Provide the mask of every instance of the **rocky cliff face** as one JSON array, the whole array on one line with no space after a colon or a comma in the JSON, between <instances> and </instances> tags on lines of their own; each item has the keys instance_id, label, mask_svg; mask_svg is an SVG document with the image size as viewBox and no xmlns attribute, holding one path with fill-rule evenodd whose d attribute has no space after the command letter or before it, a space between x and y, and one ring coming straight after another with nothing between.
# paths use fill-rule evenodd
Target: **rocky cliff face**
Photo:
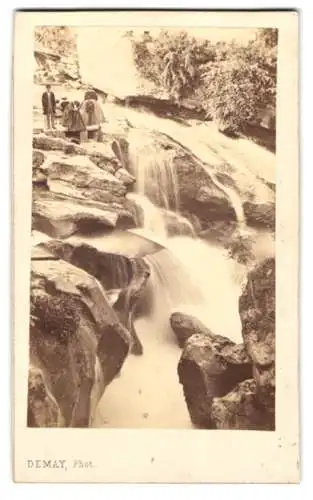
<instances>
[{"instance_id":1,"label":"rocky cliff face","mask_svg":"<svg viewBox=\"0 0 313 500\"><path fill-rule=\"evenodd\" d=\"M78 427L88 427L97 402L95 393L100 396L106 386L118 373L129 350L131 339L129 333L121 324L109 304L104 292L96 279L80 269L62 260L41 260L32 262L31 297L30 359L32 366L39 370L40 385L34 387L34 372L30 370L29 381L29 421L36 426L40 425L40 419L36 418L38 403L53 398L47 394L53 395L55 411L51 411L51 405L45 405L45 422L52 418L51 425L57 421L65 426ZM102 376L95 372L98 365Z\"/></svg>"},{"instance_id":2,"label":"rocky cliff face","mask_svg":"<svg viewBox=\"0 0 313 500\"><path fill-rule=\"evenodd\" d=\"M58 426L85 427L91 425L95 410L105 388L119 372L128 353L142 354L142 346L133 325L133 316L149 275L147 265L139 258L105 252L85 240L86 236L108 232L116 228L134 227L136 223L132 209L124 196L134 180L128 172L123 173L123 167L111 148L113 138L108 137L106 142L78 146L55 134L35 133L33 137L33 195L32 228L37 235L32 251L30 353L28 404L28 426ZM75 239L69 239L75 233Z\"/></svg>"},{"instance_id":3,"label":"rocky cliff face","mask_svg":"<svg viewBox=\"0 0 313 500\"><path fill-rule=\"evenodd\" d=\"M57 84L70 82L76 87L81 84L79 63L77 49L76 36L73 30L69 27L64 27L42 26L36 28L34 32L35 37L34 52L36 67L34 75L34 83L41 84L48 80Z\"/></svg>"},{"instance_id":4,"label":"rocky cliff face","mask_svg":"<svg viewBox=\"0 0 313 500\"><path fill-rule=\"evenodd\" d=\"M239 308L242 324L242 333L247 352L252 361L256 395L258 400L274 419L275 405L275 322L276 318L275 299L275 259L268 259L260 266L255 270L250 273L247 285L239 301Z\"/></svg>"},{"instance_id":5,"label":"rocky cliff face","mask_svg":"<svg viewBox=\"0 0 313 500\"><path fill-rule=\"evenodd\" d=\"M275 226L275 194L265 181L247 168L243 171L229 162L220 158L220 154L213 151L208 147L206 152L207 162L193 152L189 147L158 131L148 132L137 129L130 129L129 134L125 139L130 143L128 149L133 150L132 141L136 143L135 151L129 155L142 156L148 154L155 155L156 161L163 162L171 161L173 171L177 179L178 195L180 212L192 222L199 232L211 229L213 224L224 222L230 224L237 221L239 211L242 207L243 215L249 227L263 228L274 232ZM174 193L169 193L169 201L171 206L175 206ZM148 195L157 191L151 184ZM139 139L140 133L143 141ZM130 160L129 168L132 168ZM208 128L208 138L210 130Z\"/></svg>"}]
</instances>

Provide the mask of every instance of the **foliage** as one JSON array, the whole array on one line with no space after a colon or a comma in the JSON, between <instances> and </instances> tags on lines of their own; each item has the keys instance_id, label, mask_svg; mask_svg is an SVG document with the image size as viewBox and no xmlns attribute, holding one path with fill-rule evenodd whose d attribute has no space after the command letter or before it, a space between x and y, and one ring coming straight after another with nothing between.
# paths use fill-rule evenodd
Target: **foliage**
<instances>
[{"instance_id":1,"label":"foliage","mask_svg":"<svg viewBox=\"0 0 313 500\"><path fill-rule=\"evenodd\" d=\"M203 96L203 101L208 112L220 125L222 129L230 128L235 131L244 127L245 123L252 123L257 120L261 113L269 107L275 107L276 93L276 50L265 48L264 43L257 40L244 47L230 46L226 57L217 55L216 61L208 66L207 71L203 73L201 80L201 89Z\"/></svg>"},{"instance_id":2,"label":"foliage","mask_svg":"<svg viewBox=\"0 0 313 500\"><path fill-rule=\"evenodd\" d=\"M268 28L263 28L261 29L260 29L257 35L257 39L258 39L266 44L265 45L269 48L273 48L277 46L278 44L278 29Z\"/></svg>"},{"instance_id":3,"label":"foliage","mask_svg":"<svg viewBox=\"0 0 313 500\"><path fill-rule=\"evenodd\" d=\"M273 29L260 29L254 39L246 45L240 45L233 41L213 43L208 40L197 40L182 31L174 34L163 30L157 38L145 37L134 43L135 64L141 75L169 94L176 102L180 102L187 98L192 100L196 106L200 105L206 110L207 114L218 122L221 129L236 131L243 128L245 124L257 121L261 113L269 108L275 111L276 91L276 76L278 31Z\"/></svg>"},{"instance_id":4,"label":"foliage","mask_svg":"<svg viewBox=\"0 0 313 500\"><path fill-rule=\"evenodd\" d=\"M152 39L145 36L140 40L134 43L134 52L135 64L141 75L143 77L151 81L168 92L169 96L178 101L193 94L194 87L198 85L201 72L200 69L202 64L206 63L214 58L214 51L209 41L198 41L194 37L190 38L186 32L182 31L173 34L163 29L157 38Z\"/></svg>"},{"instance_id":5,"label":"foliage","mask_svg":"<svg viewBox=\"0 0 313 500\"><path fill-rule=\"evenodd\" d=\"M39 26L35 28L34 34L35 38L35 43L42 48L50 50L62 56L66 56L70 53L74 51L76 47L76 39L74 34L70 28L66 26Z\"/></svg>"},{"instance_id":6,"label":"foliage","mask_svg":"<svg viewBox=\"0 0 313 500\"><path fill-rule=\"evenodd\" d=\"M70 296L62 293L57 296L52 296L41 293L38 295L33 292L31 299L31 310L30 314L31 318L31 327L35 328L44 333L44 335L53 337L66 344L70 338L75 334L80 322L79 310L76 301Z\"/></svg>"}]
</instances>

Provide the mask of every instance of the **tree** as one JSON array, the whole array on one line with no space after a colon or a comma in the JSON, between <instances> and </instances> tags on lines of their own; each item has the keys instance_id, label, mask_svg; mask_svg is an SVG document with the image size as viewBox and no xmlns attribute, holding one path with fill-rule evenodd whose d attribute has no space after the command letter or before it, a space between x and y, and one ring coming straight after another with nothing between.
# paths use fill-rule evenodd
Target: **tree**
<instances>
[{"instance_id":1,"label":"tree","mask_svg":"<svg viewBox=\"0 0 313 500\"><path fill-rule=\"evenodd\" d=\"M153 38L145 36L140 40L133 43L135 64L141 76L152 82L157 86L166 91L170 97L179 103L182 99L192 95L195 87L199 84L200 72L200 65L214 58L214 53L209 42L205 40L199 41L189 35L184 31L173 33L163 30L158 37Z\"/></svg>"},{"instance_id":2,"label":"tree","mask_svg":"<svg viewBox=\"0 0 313 500\"><path fill-rule=\"evenodd\" d=\"M246 45L239 45L236 41L228 42L221 41L214 44L208 40L198 40L184 32L174 32L162 31L158 37L153 38L149 37L148 43L145 39L134 42L135 65L143 77L154 83L157 87L166 91L176 102L180 102L187 98L193 101L195 106L204 108L209 116L217 121L221 129L236 131L244 128L245 124L258 121L261 112L270 107L275 111L276 93L276 77L278 30L265 28L258 30L256 38Z\"/></svg>"},{"instance_id":3,"label":"tree","mask_svg":"<svg viewBox=\"0 0 313 500\"><path fill-rule=\"evenodd\" d=\"M278 43L278 29L268 28L264 28L260 29L257 35L257 39L264 42L264 43L268 48L272 48L277 47Z\"/></svg>"},{"instance_id":4,"label":"tree","mask_svg":"<svg viewBox=\"0 0 313 500\"><path fill-rule=\"evenodd\" d=\"M270 107L275 108L276 98L276 47L268 49L263 42L258 39L243 47L233 44L227 52L226 56L217 57L215 61L207 67L207 71L203 72L200 86L207 111L219 124L222 130L229 129L233 131L237 131L244 128L245 124L256 122L261 112Z\"/></svg>"},{"instance_id":5,"label":"tree","mask_svg":"<svg viewBox=\"0 0 313 500\"><path fill-rule=\"evenodd\" d=\"M35 28L34 35L35 41L41 48L50 50L62 56L66 56L76 50L76 38L72 31L70 27L64 26L39 26Z\"/></svg>"}]
</instances>

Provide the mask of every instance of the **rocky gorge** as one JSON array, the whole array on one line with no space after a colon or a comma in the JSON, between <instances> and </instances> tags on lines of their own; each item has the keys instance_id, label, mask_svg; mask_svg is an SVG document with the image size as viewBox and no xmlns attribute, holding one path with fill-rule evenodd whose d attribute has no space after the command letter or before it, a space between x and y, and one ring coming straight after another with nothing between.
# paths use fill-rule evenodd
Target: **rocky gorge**
<instances>
[{"instance_id":1,"label":"rocky gorge","mask_svg":"<svg viewBox=\"0 0 313 500\"><path fill-rule=\"evenodd\" d=\"M160 392L177 391L190 417L190 427L211 429L246 429L273 430L275 426L275 181L269 176L263 177L253 163L257 155L266 165L274 159L258 147L256 156L246 143L225 137L214 129L213 124L190 120L182 125L169 118L165 120L153 114L115 104L103 104L106 122L102 127L101 141L78 144L69 141L60 130L46 132L36 124L33 131L33 174L30 357L28 388L28 425L34 427L87 427L96 425L98 408L121 404L126 390L131 401L138 397L131 390L131 366L149 355L149 335L158 336L163 350L172 349L171 367L156 350L162 385ZM162 413L162 394L157 408L147 408L143 415ZM143 371L140 376L151 381L150 391L158 394L157 383ZM118 383L124 379L127 388L119 394ZM163 428L170 411L164 404ZM144 369L153 370L153 361L149 357ZM112 404L109 396L115 386L117 391ZM151 425L148 417L143 417L145 426ZM164 298L167 302L159 306L157 302ZM183 257L182 247L190 254ZM115 426L113 417L108 425ZM123 118L122 125L115 117Z\"/></svg>"}]
</instances>

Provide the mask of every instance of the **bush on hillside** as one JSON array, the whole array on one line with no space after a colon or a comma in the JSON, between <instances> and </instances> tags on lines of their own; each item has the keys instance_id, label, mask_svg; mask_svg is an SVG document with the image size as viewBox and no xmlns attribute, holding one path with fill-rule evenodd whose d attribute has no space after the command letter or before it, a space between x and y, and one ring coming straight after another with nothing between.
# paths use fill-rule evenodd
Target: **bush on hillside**
<instances>
[{"instance_id":1,"label":"bush on hillside","mask_svg":"<svg viewBox=\"0 0 313 500\"><path fill-rule=\"evenodd\" d=\"M37 26L34 31L35 42L40 48L50 50L62 56L67 56L76 50L76 39L75 35L70 27L66 26Z\"/></svg>"},{"instance_id":2,"label":"bush on hillside","mask_svg":"<svg viewBox=\"0 0 313 500\"><path fill-rule=\"evenodd\" d=\"M134 41L134 54L135 64L141 76L150 81L167 92L170 97L179 103L182 99L193 95L194 88L198 86L201 73L201 66L206 63L214 59L215 55L214 47L208 40L197 40L193 37L189 37L187 33L182 31L171 33L163 29L159 36L154 38L144 36L140 41Z\"/></svg>"},{"instance_id":3,"label":"bush on hillside","mask_svg":"<svg viewBox=\"0 0 313 500\"><path fill-rule=\"evenodd\" d=\"M222 130L238 131L248 123L258 122L260 115L269 108L275 111L276 95L276 76L278 31L273 29L261 29L254 40L244 46L233 41L228 43L224 42L213 43L208 40L197 40L183 31L176 33L162 31L158 37L148 39L144 37L138 41L134 41L134 57L136 66L141 76L152 82L158 87L167 92L177 103L187 98L192 100L195 106L201 106L206 110L207 114L218 122Z\"/></svg>"}]
</instances>

